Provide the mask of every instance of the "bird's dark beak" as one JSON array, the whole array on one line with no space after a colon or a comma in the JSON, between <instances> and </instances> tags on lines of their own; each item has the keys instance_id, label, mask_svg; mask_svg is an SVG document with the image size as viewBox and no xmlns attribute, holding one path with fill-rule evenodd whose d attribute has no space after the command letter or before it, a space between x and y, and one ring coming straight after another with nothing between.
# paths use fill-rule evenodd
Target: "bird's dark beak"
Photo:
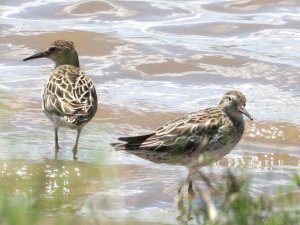
<instances>
[{"instance_id":1,"label":"bird's dark beak","mask_svg":"<svg viewBox=\"0 0 300 225\"><path fill-rule=\"evenodd\" d=\"M251 116L245 108L244 106L240 106L239 109L240 112L246 116L251 120L253 120L252 116Z\"/></svg>"},{"instance_id":2,"label":"bird's dark beak","mask_svg":"<svg viewBox=\"0 0 300 225\"><path fill-rule=\"evenodd\" d=\"M46 51L44 52L38 53L28 57L22 60L25 61L39 58L43 58L48 57L48 52Z\"/></svg>"}]
</instances>

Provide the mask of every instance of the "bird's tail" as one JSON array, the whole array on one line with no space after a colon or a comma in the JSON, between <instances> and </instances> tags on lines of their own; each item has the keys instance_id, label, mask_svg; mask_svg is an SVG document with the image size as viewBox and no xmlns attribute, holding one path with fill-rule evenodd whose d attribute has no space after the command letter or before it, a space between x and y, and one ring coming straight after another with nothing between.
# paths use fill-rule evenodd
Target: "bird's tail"
<instances>
[{"instance_id":1,"label":"bird's tail","mask_svg":"<svg viewBox=\"0 0 300 225\"><path fill-rule=\"evenodd\" d=\"M127 143L111 143L111 146L115 147L117 151L118 150L137 150L142 143L147 139L153 135L155 134L153 133L150 134L138 136L126 137L122 137L118 138L118 140L126 142Z\"/></svg>"}]
</instances>

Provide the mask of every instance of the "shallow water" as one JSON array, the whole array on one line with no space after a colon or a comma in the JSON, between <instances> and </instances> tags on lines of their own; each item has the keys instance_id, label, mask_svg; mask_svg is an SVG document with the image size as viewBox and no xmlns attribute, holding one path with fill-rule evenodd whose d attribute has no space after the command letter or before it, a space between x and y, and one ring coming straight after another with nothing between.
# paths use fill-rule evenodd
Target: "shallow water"
<instances>
[{"instance_id":1,"label":"shallow water","mask_svg":"<svg viewBox=\"0 0 300 225\"><path fill-rule=\"evenodd\" d=\"M290 185L291 174L300 170L300 93L299 46L300 36L299 23L300 3L296 1L247 0L243 1L208 0L198 1L187 0L169 1L164 0L118 1L17 1L1 1L0 70L0 137L0 149L1 179L17 174L22 179L40 186L41 192L38 196L42 199L51 189L51 179L61 174L67 184L65 199L54 211L61 208L74 212L74 216L85 220L91 205L97 218L116 223L123 221L141 224L176 224L179 214L175 204L176 187L188 174L184 167L152 163L113 149L108 145L120 136L145 133L178 116L217 104L223 93L230 89L238 89L247 95L247 109L256 120L247 122L247 128L242 141L229 155L212 166L214 173L221 174L229 167L253 177L252 193L272 192L280 187ZM54 139L53 128L41 110L41 89L54 64L46 60L22 62L23 58L44 49L55 39L66 39L74 41L80 56L81 65L95 82L99 98L99 109L95 119L86 126L81 137L78 162L73 162L71 150L75 137L74 131L60 130L61 151L56 161L53 152ZM8 183L13 187L20 184L16 181ZM45 183L38 183L41 178ZM113 218L118 213L119 219Z\"/></svg>"}]
</instances>

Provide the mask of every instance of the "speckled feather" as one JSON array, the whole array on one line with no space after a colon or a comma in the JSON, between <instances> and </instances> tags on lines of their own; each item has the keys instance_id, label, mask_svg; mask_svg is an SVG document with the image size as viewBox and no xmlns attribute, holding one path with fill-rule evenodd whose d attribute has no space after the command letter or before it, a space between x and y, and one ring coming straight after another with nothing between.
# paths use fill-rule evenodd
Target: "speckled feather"
<instances>
[{"instance_id":1,"label":"speckled feather","mask_svg":"<svg viewBox=\"0 0 300 225\"><path fill-rule=\"evenodd\" d=\"M157 163L179 163L192 166L199 166L205 165L213 161L218 160L230 152L234 146L238 143L242 136L244 131L244 123L243 116L235 118L231 118L226 114L221 106L225 98L224 96L218 107L209 108L183 116L160 127L152 133L144 136L128 137L119 138L119 140L127 142L123 144L116 144L116 148L120 150L125 150L142 158L150 160ZM246 100L242 93L234 91L229 91L225 96L230 96L232 95L237 97L239 103L245 106ZM207 154L206 160L200 160L201 156Z\"/></svg>"},{"instance_id":2,"label":"speckled feather","mask_svg":"<svg viewBox=\"0 0 300 225\"><path fill-rule=\"evenodd\" d=\"M66 48L70 49L71 50L75 50L74 43L72 41L60 40L56 40L52 42L49 46L49 48L53 47Z\"/></svg>"},{"instance_id":3,"label":"speckled feather","mask_svg":"<svg viewBox=\"0 0 300 225\"><path fill-rule=\"evenodd\" d=\"M78 145L79 139L83 126L91 120L97 111L97 96L94 84L90 78L84 74L79 65L79 60L77 52L72 41L62 40L57 40L52 42L48 48L43 52L37 53L22 60L26 61L39 58L47 58L52 60L55 64L55 69L53 70L44 86L42 97L43 101L43 108L46 115L52 122L54 126L55 138L55 154L59 153L58 132L59 127L66 127L77 130L77 135L75 144L73 148L73 159L77 159Z\"/></svg>"},{"instance_id":4,"label":"speckled feather","mask_svg":"<svg viewBox=\"0 0 300 225\"><path fill-rule=\"evenodd\" d=\"M69 65L61 65L54 70L49 77L44 87L43 94L43 107L47 114L54 115L61 117L62 121L62 126L67 126L72 128L74 126L79 126L83 123L87 122L92 118L96 111L97 107L97 95L92 80L87 76L84 73L80 68Z\"/></svg>"}]
</instances>

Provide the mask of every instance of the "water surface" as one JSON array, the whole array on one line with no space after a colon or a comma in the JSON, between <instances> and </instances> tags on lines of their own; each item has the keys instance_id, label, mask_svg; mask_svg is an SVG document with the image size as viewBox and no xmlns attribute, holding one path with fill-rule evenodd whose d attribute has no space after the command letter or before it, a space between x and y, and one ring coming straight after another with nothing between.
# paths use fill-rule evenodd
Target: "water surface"
<instances>
[{"instance_id":1,"label":"water surface","mask_svg":"<svg viewBox=\"0 0 300 225\"><path fill-rule=\"evenodd\" d=\"M247 97L247 108L256 120L247 122L247 128L242 141L231 153L211 168L216 174L223 174L229 167L243 174L250 174L253 178L251 190L255 194L267 191L273 193L278 188L291 185L291 174L300 170L300 155L299 151L300 137L300 63L299 44L300 38L299 21L300 5L298 1L267 1L184 0L172 1L163 0L117 1L2 1L0 8L1 17L0 52L1 57L0 66L0 138L1 149L0 154L1 180L7 180L12 192L29 193L31 189L42 200L60 185L65 189L63 201L51 208L37 205L41 210L72 212L75 221L86 221L92 208L97 221L119 224L121 220L139 224L177 224L180 213L177 209L175 198L178 184L187 176L187 170L183 167L152 163L113 149L108 145L120 136L145 133L178 116L217 104L225 91L232 89L241 90ZM57 39L73 40L80 55L81 66L95 82L99 98L99 109L94 120L85 127L80 141L79 160L73 163L71 149L75 139L75 132L68 130L61 130L59 139L62 147L58 160L54 160L54 129L41 110L41 89L54 64L42 59L24 63L22 59L47 47L50 42ZM8 179L17 175L20 180ZM22 184L26 184L24 189L18 189Z\"/></svg>"}]
</instances>

